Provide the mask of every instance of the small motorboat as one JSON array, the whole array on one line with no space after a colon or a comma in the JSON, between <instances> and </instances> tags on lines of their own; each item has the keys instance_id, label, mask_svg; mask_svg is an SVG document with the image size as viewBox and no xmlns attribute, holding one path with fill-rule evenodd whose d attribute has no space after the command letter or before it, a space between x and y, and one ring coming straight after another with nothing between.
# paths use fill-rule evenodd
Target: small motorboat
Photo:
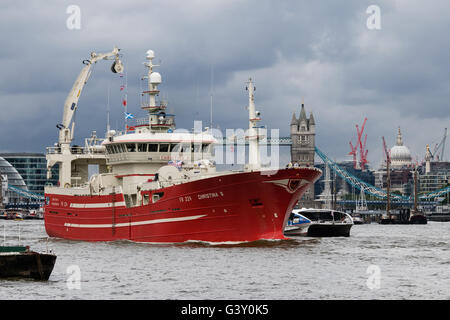
<instances>
[{"instance_id":1,"label":"small motorboat","mask_svg":"<svg viewBox=\"0 0 450 320\"><path fill-rule=\"evenodd\" d=\"M298 213L310 220L311 222L307 230L307 236L316 237L341 237L339 236L350 237L350 230L354 223L352 217L347 213L335 210L327 209L313 209L301 208L303 209L294 210L294 212Z\"/></svg>"},{"instance_id":2,"label":"small motorboat","mask_svg":"<svg viewBox=\"0 0 450 320\"><path fill-rule=\"evenodd\" d=\"M284 230L284 234L289 236L290 235L305 235L307 232L307 228L311 225L311 221L302 215L296 212L292 212L289 218L286 226Z\"/></svg>"},{"instance_id":3,"label":"small motorboat","mask_svg":"<svg viewBox=\"0 0 450 320\"><path fill-rule=\"evenodd\" d=\"M365 222L361 215L358 213L353 213L352 215L351 213L352 220L353 218L353 222L356 226L356 224L365 224Z\"/></svg>"},{"instance_id":4,"label":"small motorboat","mask_svg":"<svg viewBox=\"0 0 450 320\"><path fill-rule=\"evenodd\" d=\"M29 246L0 246L0 278L27 278L36 280L47 281L52 273L56 259L56 255L49 253L40 253L30 250Z\"/></svg>"}]
</instances>

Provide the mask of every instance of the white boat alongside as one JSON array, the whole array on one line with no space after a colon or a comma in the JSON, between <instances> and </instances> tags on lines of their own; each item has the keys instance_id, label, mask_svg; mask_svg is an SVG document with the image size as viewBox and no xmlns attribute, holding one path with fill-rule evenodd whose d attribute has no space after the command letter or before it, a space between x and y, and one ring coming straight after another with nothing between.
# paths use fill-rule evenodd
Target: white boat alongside
<instances>
[{"instance_id":1,"label":"white boat alongside","mask_svg":"<svg viewBox=\"0 0 450 320\"><path fill-rule=\"evenodd\" d=\"M354 214L351 214L353 221L354 224L365 224L365 221L361 215L362 214L356 213L352 213Z\"/></svg>"},{"instance_id":2,"label":"white boat alongside","mask_svg":"<svg viewBox=\"0 0 450 320\"><path fill-rule=\"evenodd\" d=\"M284 232L284 234L288 236L291 235L306 235L308 227L311 225L311 220L298 213L294 212L292 212L290 217L286 225Z\"/></svg>"},{"instance_id":3,"label":"white boat alongside","mask_svg":"<svg viewBox=\"0 0 450 320\"><path fill-rule=\"evenodd\" d=\"M307 236L316 237L334 237L343 236L347 237L350 236L350 230L354 223L352 217L347 213L335 210L327 209L320 209L304 208L293 210L293 212L300 214L311 221L311 222L307 230Z\"/></svg>"}]
</instances>

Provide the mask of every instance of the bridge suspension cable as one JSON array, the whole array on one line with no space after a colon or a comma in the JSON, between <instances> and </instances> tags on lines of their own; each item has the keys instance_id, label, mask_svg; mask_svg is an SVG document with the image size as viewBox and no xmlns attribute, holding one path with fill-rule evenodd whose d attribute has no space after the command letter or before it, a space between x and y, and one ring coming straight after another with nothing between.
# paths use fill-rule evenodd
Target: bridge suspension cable
<instances>
[{"instance_id":1,"label":"bridge suspension cable","mask_svg":"<svg viewBox=\"0 0 450 320\"><path fill-rule=\"evenodd\" d=\"M361 191L361 188L367 194L383 199L387 199L387 193L383 190L372 185L356 177L350 173L343 169L337 164L326 156L321 150L315 147L315 152L323 161L326 164L342 178L348 183L356 188ZM428 193L420 195L419 198L421 200L426 200L438 197L442 195L446 194L450 192L450 186L447 186L438 190ZM399 195L391 192L391 198L398 201L412 201L412 197L410 196Z\"/></svg>"},{"instance_id":2,"label":"bridge suspension cable","mask_svg":"<svg viewBox=\"0 0 450 320\"><path fill-rule=\"evenodd\" d=\"M34 193L8 184L8 190L9 190L16 193L25 198L39 201L43 201L44 200L44 196L40 194Z\"/></svg>"}]
</instances>

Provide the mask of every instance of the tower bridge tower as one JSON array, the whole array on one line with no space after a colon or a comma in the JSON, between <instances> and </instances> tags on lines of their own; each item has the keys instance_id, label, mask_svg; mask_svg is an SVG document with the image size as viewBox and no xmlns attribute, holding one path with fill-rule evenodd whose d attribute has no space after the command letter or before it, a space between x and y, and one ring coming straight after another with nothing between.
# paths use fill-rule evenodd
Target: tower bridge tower
<instances>
[{"instance_id":1,"label":"tower bridge tower","mask_svg":"<svg viewBox=\"0 0 450 320\"><path fill-rule=\"evenodd\" d=\"M304 103L302 102L299 118L297 120L295 112L293 113L290 128L290 135L292 143L291 148L291 159L292 163L296 163L300 166L314 167L315 145L315 120L311 111L310 115L307 119ZM314 184L312 184L300 200L300 206L312 208L315 207L314 196Z\"/></svg>"}]
</instances>

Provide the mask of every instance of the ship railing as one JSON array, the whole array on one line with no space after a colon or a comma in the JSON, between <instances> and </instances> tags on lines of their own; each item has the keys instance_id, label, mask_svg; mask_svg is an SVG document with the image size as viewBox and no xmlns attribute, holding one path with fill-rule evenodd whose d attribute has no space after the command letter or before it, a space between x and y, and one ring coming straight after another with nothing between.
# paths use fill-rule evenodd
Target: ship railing
<instances>
[{"instance_id":1,"label":"ship railing","mask_svg":"<svg viewBox=\"0 0 450 320\"><path fill-rule=\"evenodd\" d=\"M74 154L104 154L105 152L104 146L96 145L94 146L85 147L75 146L71 147L71 153ZM62 148L54 146L56 147L48 147L46 148L47 154L61 154L61 149Z\"/></svg>"}]
</instances>

